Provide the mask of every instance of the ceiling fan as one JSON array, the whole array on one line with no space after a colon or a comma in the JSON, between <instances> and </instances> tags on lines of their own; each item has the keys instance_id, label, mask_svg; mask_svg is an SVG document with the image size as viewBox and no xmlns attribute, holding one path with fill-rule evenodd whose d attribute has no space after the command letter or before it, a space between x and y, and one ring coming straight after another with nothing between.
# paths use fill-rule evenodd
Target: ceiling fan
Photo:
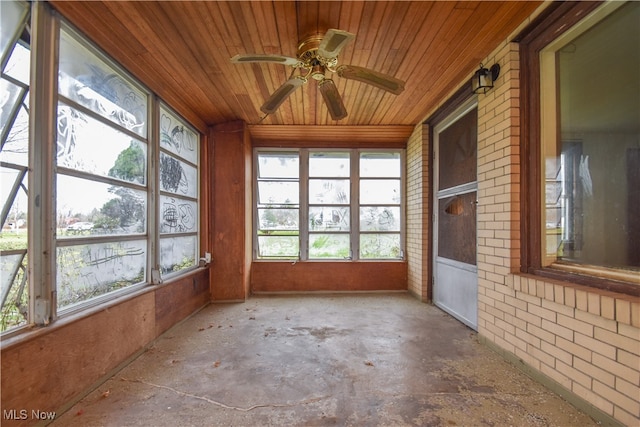
<instances>
[{"instance_id":1,"label":"ceiling fan","mask_svg":"<svg viewBox=\"0 0 640 427\"><path fill-rule=\"evenodd\" d=\"M356 36L348 32L335 29L329 29L324 36L320 35L311 36L302 41L299 45L296 58L286 56L270 54L239 54L230 59L232 63L276 63L293 67L293 71L287 81L275 91L261 107L261 111L267 114L274 113L281 104L298 88L307 82L310 77L318 82L318 87L331 116L335 120L340 120L348 115L341 97L333 80L327 77L327 71L334 73L341 77L366 83L397 95L404 91L404 82L394 77L369 69L352 65L338 65L338 53Z\"/></svg>"}]
</instances>

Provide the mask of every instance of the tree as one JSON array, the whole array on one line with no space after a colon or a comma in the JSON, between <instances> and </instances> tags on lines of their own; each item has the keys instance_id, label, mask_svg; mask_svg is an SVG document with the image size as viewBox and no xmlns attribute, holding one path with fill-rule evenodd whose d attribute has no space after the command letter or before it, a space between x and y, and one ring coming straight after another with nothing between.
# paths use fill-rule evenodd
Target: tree
<instances>
[{"instance_id":1,"label":"tree","mask_svg":"<svg viewBox=\"0 0 640 427\"><path fill-rule=\"evenodd\" d=\"M130 146L119 154L113 167L109 170L108 174L109 176L132 182L145 183L146 165L146 154L143 150L140 143L131 140Z\"/></svg>"},{"instance_id":2,"label":"tree","mask_svg":"<svg viewBox=\"0 0 640 427\"><path fill-rule=\"evenodd\" d=\"M138 224L138 231L143 231L146 217L145 202L133 189L117 186L111 186L108 191L119 197L110 200L103 205L99 212L107 218L100 219L101 225L108 228L113 228L117 224L123 228ZM144 183L146 172L146 155L140 144L136 141L132 141L127 149L123 150L118 156L114 165L108 172L109 176L131 182L135 182Z\"/></svg>"}]
</instances>

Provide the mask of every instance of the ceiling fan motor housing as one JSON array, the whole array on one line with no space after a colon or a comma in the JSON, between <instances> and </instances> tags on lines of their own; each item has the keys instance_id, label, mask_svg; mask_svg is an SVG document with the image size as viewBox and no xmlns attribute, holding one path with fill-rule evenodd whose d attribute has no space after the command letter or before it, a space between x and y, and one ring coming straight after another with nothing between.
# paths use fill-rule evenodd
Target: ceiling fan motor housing
<instances>
[{"instance_id":1,"label":"ceiling fan motor housing","mask_svg":"<svg viewBox=\"0 0 640 427\"><path fill-rule=\"evenodd\" d=\"M317 60L317 54L319 46L323 36L319 35L314 35L307 38L300 43L298 47L297 56L299 60L309 66L313 66L312 62Z\"/></svg>"}]
</instances>

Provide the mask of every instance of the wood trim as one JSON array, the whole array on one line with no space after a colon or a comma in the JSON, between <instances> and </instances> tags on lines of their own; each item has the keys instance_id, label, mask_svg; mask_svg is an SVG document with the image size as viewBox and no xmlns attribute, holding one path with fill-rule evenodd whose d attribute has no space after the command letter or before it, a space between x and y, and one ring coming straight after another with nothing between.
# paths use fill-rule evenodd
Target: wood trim
<instances>
[{"instance_id":1,"label":"wood trim","mask_svg":"<svg viewBox=\"0 0 640 427\"><path fill-rule=\"evenodd\" d=\"M520 103L521 113L520 117L521 135L521 195L522 208L521 229L522 242L521 253L521 271L530 273L543 267L540 250L542 244L541 215L541 174L540 95L540 70L539 53L547 45L578 22L603 2L567 2L565 3L553 3L523 31L515 38L520 44L520 60L521 80Z\"/></svg>"},{"instance_id":2,"label":"wood trim","mask_svg":"<svg viewBox=\"0 0 640 427\"><path fill-rule=\"evenodd\" d=\"M520 61L521 79L520 106L522 113L520 117L521 138L521 216L521 272L625 294L636 296L640 295L640 286L607 278L585 275L542 266L541 252L542 238L541 162L540 105L540 67L539 54L542 49L569 29L603 3L599 2L577 2L553 3L530 25L514 39L520 43Z\"/></svg>"},{"instance_id":3,"label":"wood trim","mask_svg":"<svg viewBox=\"0 0 640 427\"><path fill-rule=\"evenodd\" d=\"M458 108L474 95L470 87L469 81L466 81L447 101L423 122L429 124L431 130L440 122L449 116ZM429 135L432 139L432 134Z\"/></svg>"},{"instance_id":4,"label":"wood trim","mask_svg":"<svg viewBox=\"0 0 640 427\"><path fill-rule=\"evenodd\" d=\"M299 147L307 143L318 148L318 143L325 144L335 147L352 147L356 144L364 144L383 145L387 148L405 148L408 140L414 129L413 125L369 126L326 126L280 125L250 125L248 128L252 138L254 146L268 146L273 147L274 143L280 146L290 146L294 144Z\"/></svg>"},{"instance_id":5,"label":"wood trim","mask_svg":"<svg viewBox=\"0 0 640 427\"><path fill-rule=\"evenodd\" d=\"M427 289L427 301L433 301L433 293L435 273L434 268L434 222L433 218L435 206L434 197L434 158L433 131L433 125L426 124L427 129L428 147L428 163L427 167L428 181L427 191L423 191L427 198L426 202L428 215L427 220L427 231L428 235L427 250L427 260L426 265L428 266Z\"/></svg>"},{"instance_id":6,"label":"wood trim","mask_svg":"<svg viewBox=\"0 0 640 427\"><path fill-rule=\"evenodd\" d=\"M199 165L200 171L200 252L201 257L206 251L212 253L214 220L213 216L214 206L213 202L214 196L213 174L212 168L208 166L213 164L213 142L209 135L208 131L206 135L202 135L200 141L201 145Z\"/></svg>"}]
</instances>

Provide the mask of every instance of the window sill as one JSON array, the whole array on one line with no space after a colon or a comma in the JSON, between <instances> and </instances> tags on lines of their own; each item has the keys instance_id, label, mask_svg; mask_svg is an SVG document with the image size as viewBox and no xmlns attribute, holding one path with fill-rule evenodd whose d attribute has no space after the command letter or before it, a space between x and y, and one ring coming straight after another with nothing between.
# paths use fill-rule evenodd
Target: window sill
<instances>
[{"instance_id":1,"label":"window sill","mask_svg":"<svg viewBox=\"0 0 640 427\"><path fill-rule=\"evenodd\" d=\"M616 280L612 278L585 274L589 269L581 269L580 273L577 269L564 267L557 266L545 268L531 268L527 272L536 276L576 284L607 291L636 297L640 297L640 283L631 281Z\"/></svg>"}]
</instances>

